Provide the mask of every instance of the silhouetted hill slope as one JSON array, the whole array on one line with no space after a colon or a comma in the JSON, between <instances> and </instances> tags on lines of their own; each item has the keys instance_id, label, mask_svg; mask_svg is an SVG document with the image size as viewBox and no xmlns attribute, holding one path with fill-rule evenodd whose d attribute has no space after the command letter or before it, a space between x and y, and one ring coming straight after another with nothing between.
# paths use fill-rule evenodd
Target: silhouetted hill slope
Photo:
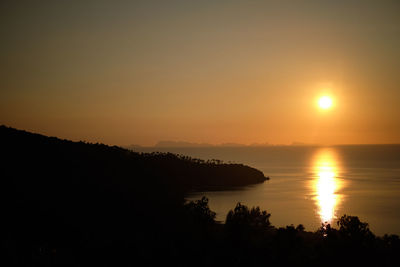
<instances>
[{"instance_id":1,"label":"silhouetted hill slope","mask_svg":"<svg viewBox=\"0 0 400 267\"><path fill-rule=\"evenodd\" d=\"M21 255L30 255L32 246L40 250L52 243L51 247L63 246L72 247L80 251L90 248L85 257L90 258L90 253L96 253L97 257L103 253L91 251L96 247L118 251L119 247L113 245L115 241L124 248L118 240L135 240L127 247L146 250L146 242L154 242L159 240L162 245L168 232L179 226L179 217L185 193L197 187L210 186L239 186L265 181L264 175L258 170L240 164L218 164L176 155L156 153L148 154L136 153L119 147L68 141L0 126L1 167L2 177L1 195L3 218L7 218L6 225L6 246L11 251L20 251ZM105 255L115 255L109 251ZM15 257L20 261L25 257ZM148 238L149 232L154 237ZM158 235L164 237L160 241ZM153 244L147 244L154 249Z\"/></svg>"},{"instance_id":2,"label":"silhouetted hill slope","mask_svg":"<svg viewBox=\"0 0 400 267\"><path fill-rule=\"evenodd\" d=\"M8 162L13 165L16 161L20 165L37 163L31 171L39 170L43 172L57 171L58 175L67 172L82 171L91 173L91 177L95 174L100 176L96 180L100 180L107 176L113 176L113 180L119 180L123 176L130 176L129 181L125 179L118 181L123 183L130 182L141 183L154 182L154 179L161 179L163 183L173 184L184 189L200 186L242 186L262 182L266 180L262 172L250 167L239 164L224 164L217 161L206 161L168 153L137 153L114 146L112 147L100 144L92 144L81 142L74 142L13 129L1 125L0 130L1 144L3 153L8 153ZM124 189L129 184L123 184Z\"/></svg>"}]
</instances>

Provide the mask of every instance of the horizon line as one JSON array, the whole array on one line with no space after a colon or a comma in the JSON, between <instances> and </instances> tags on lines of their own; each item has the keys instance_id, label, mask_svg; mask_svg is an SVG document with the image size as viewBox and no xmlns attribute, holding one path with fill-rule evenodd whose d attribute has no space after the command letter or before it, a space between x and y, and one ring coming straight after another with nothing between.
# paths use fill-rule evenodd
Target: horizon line
<instances>
[{"instance_id":1,"label":"horizon line","mask_svg":"<svg viewBox=\"0 0 400 267\"><path fill-rule=\"evenodd\" d=\"M232 143L232 145L229 143L212 144L198 143L193 143L193 145L169 146L160 146L156 144L152 145L138 145L140 144L120 145L125 148L130 147L153 148L209 148L214 147L225 148L223 147L230 148L255 147L276 147L280 146L295 147L322 147L343 146L366 146L371 145L369 146L378 145L400 145L400 143L351 143L329 144L276 144L258 145L248 144Z\"/></svg>"},{"instance_id":2,"label":"horizon line","mask_svg":"<svg viewBox=\"0 0 400 267\"><path fill-rule=\"evenodd\" d=\"M330 144L317 144L305 143L296 141L289 144L277 144L265 142L266 143L261 143L253 142L255 143L246 144L231 142L220 143L216 144L208 143L202 143L183 141L175 141L167 140L159 141L153 145L149 145L129 144L126 145L122 144L115 144L99 142L90 141L82 139L76 140L50 135L25 129L21 129L3 124L0 124L0 127L4 127L22 131L28 132L45 136L50 137L55 137L61 139L73 141L78 142L99 143L111 146L118 146L122 148L130 148L134 147L149 148L196 148L219 147L235 148L246 147L276 147L280 146L295 147L305 146L312 147L321 147L344 146L352 146L383 145L400 145L400 143L352 143ZM162 142L179 143L187 144L186 145L176 146L159 146L157 145Z\"/></svg>"}]
</instances>

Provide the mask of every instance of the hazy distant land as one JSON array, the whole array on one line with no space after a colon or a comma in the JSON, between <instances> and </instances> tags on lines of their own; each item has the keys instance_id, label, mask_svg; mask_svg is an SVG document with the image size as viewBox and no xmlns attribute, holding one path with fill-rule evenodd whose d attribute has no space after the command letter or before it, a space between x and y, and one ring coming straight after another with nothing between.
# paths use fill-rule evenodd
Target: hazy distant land
<instances>
[{"instance_id":1,"label":"hazy distant land","mask_svg":"<svg viewBox=\"0 0 400 267\"><path fill-rule=\"evenodd\" d=\"M261 143L241 144L243 143L225 143L217 144L205 143L201 143L182 141L158 141L155 145L151 146L145 146L134 144L123 146L128 149L143 148L143 147L164 148L195 148L218 147L260 147L281 146L288 146L284 144L271 144L267 142ZM300 142L292 142L291 146L316 146L316 144L311 144Z\"/></svg>"}]
</instances>

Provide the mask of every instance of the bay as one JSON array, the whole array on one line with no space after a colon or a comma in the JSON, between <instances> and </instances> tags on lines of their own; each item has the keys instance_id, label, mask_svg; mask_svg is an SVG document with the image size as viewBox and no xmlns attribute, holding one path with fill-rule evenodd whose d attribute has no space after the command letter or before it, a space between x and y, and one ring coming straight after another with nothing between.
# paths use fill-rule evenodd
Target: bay
<instances>
[{"instance_id":1,"label":"bay","mask_svg":"<svg viewBox=\"0 0 400 267\"><path fill-rule=\"evenodd\" d=\"M303 224L309 232L317 230L324 221L335 225L338 218L344 214L358 216L360 220L369 223L371 229L375 234L382 235L386 233L393 234L400 234L400 145L347 145L343 146L277 146L255 147L190 147L168 148L139 148L134 151L147 152L159 151L175 153L203 159L219 159L225 162L243 163L260 170L271 179L261 184L253 185L232 190L196 192L187 196L187 200L194 200L206 196L209 200L210 208L217 213L217 220L224 222L227 213L239 202L250 207L257 206L271 213L270 221L275 226L282 226Z\"/></svg>"}]
</instances>

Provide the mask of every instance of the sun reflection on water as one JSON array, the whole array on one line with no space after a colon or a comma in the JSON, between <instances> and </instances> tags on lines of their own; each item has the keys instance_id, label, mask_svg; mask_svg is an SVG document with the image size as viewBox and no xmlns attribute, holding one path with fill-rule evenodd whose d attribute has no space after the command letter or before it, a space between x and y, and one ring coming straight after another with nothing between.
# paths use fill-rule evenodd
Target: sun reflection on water
<instances>
[{"instance_id":1,"label":"sun reflection on water","mask_svg":"<svg viewBox=\"0 0 400 267\"><path fill-rule=\"evenodd\" d=\"M338 177L339 167L339 163L333 150L329 149L322 149L318 151L313 159L313 174L312 185L314 198L318 207L318 214L322 223L328 222L332 224L332 220L336 218L336 212L338 206L342 200L342 196L338 192L343 185L343 182Z\"/></svg>"}]
</instances>

